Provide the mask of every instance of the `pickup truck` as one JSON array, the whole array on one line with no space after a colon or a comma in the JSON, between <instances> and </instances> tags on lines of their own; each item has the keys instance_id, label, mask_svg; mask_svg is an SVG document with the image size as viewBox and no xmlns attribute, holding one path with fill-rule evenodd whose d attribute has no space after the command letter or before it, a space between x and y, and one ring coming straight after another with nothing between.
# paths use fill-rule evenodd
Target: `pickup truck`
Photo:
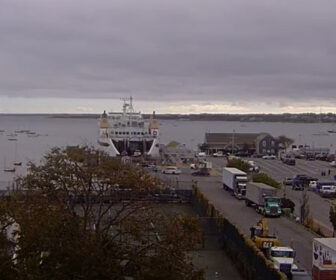
<instances>
[{"instance_id":1,"label":"pickup truck","mask_svg":"<svg viewBox=\"0 0 336 280\"><path fill-rule=\"evenodd\" d=\"M219 152L216 152L212 155L215 157L224 157L224 155L222 151L217 151Z\"/></svg>"}]
</instances>

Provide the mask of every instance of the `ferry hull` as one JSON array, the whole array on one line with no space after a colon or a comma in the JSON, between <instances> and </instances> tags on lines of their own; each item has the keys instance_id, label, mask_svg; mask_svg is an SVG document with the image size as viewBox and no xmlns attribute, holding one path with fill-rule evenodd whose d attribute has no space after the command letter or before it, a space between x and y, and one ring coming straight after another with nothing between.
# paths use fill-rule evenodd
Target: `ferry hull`
<instances>
[{"instance_id":1,"label":"ferry hull","mask_svg":"<svg viewBox=\"0 0 336 280\"><path fill-rule=\"evenodd\" d=\"M159 156L159 145L157 139L146 140L140 141L129 141L126 139L115 140L113 139L106 139L102 140L98 140L98 144L99 144L101 149L102 149L106 152L111 156L126 155L133 156L136 151L140 151L142 155L148 155L154 157Z\"/></svg>"}]
</instances>

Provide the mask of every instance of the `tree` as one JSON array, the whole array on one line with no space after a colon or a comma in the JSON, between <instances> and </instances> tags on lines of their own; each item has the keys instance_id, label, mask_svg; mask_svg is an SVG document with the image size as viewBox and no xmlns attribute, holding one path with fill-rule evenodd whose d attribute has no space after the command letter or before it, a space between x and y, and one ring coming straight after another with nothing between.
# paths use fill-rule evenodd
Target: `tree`
<instances>
[{"instance_id":1,"label":"tree","mask_svg":"<svg viewBox=\"0 0 336 280\"><path fill-rule=\"evenodd\" d=\"M284 197L282 197L281 200L282 208L286 208L290 209L290 212L293 213L295 209L295 204L291 199Z\"/></svg>"},{"instance_id":2,"label":"tree","mask_svg":"<svg viewBox=\"0 0 336 280\"><path fill-rule=\"evenodd\" d=\"M307 226L310 226L311 220L310 214L309 199L306 189L305 191L304 189L302 197L300 210L301 218L301 223Z\"/></svg>"},{"instance_id":3,"label":"tree","mask_svg":"<svg viewBox=\"0 0 336 280\"><path fill-rule=\"evenodd\" d=\"M277 138L277 142L278 141L280 147L284 149L287 149L293 142L294 144L294 140L283 135L282 135Z\"/></svg>"},{"instance_id":4,"label":"tree","mask_svg":"<svg viewBox=\"0 0 336 280\"><path fill-rule=\"evenodd\" d=\"M18 180L16 189L8 201L0 202L0 223L1 227L0 244L0 260L6 261L6 271L0 270L0 279L15 279L124 279L128 277L134 279L203 279L203 271L194 268L187 252L193 249L196 243L200 241L200 233L197 220L189 216L165 217L147 200L151 194L159 191L160 183L138 168L110 157L89 147L76 148L54 149L46 155L41 165L31 165L29 174ZM15 227L9 234L7 229Z\"/></svg>"},{"instance_id":5,"label":"tree","mask_svg":"<svg viewBox=\"0 0 336 280\"><path fill-rule=\"evenodd\" d=\"M330 222L332 223L333 229L333 236L335 236L336 224L336 206L334 205L330 205L330 209L329 216Z\"/></svg>"}]
</instances>

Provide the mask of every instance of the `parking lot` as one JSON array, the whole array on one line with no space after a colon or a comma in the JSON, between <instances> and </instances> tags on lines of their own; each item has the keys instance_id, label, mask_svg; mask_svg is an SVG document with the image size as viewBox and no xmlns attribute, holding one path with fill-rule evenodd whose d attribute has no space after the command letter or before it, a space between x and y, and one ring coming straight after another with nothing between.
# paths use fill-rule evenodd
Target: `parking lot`
<instances>
[{"instance_id":1,"label":"parking lot","mask_svg":"<svg viewBox=\"0 0 336 280\"><path fill-rule=\"evenodd\" d=\"M227 191L223 189L220 176L197 177L191 175L192 170L187 167L183 167L181 175L168 175L157 172L155 176L162 178L165 182L171 182L172 187L191 188L192 180L197 181L197 184L214 206L220 211L232 222L242 229L245 234L249 236L251 226L257 223L261 218L263 217L250 207L246 207L244 201L235 198ZM312 260L311 256L312 252L312 239L317 236L308 231L302 226L281 216L280 218L272 218L268 219L269 229L272 234L274 233L279 237L281 245L293 247L297 253L296 262L300 268L304 268L311 272ZM216 159L216 169L219 169L224 163L224 159ZM297 195L303 192L296 192Z\"/></svg>"},{"instance_id":2,"label":"parking lot","mask_svg":"<svg viewBox=\"0 0 336 280\"><path fill-rule=\"evenodd\" d=\"M301 159L296 159L296 165L292 166L285 164L278 159L272 160L267 160L259 158L250 158L247 160L252 160L260 167L260 171L266 173L276 180L282 182L287 177L292 177L298 174L304 174L316 178L320 181L334 181L334 177L336 174L336 168L330 166L329 162L321 161L317 160L313 161L309 161ZM332 226L329 220L330 199L323 198L317 193L308 191L310 214L315 221L323 227L327 228L332 232ZM278 192L278 196L283 196L285 192L287 198L289 198L296 204L295 212L296 216L300 216L300 208L303 196L303 191L293 191L291 186L284 186L282 190ZM212 157L208 159L213 162L213 165L219 175L222 169L226 164L226 160L223 158L214 158ZM326 176L321 176L322 172L326 172ZM328 170L330 170L330 175L328 175Z\"/></svg>"}]
</instances>

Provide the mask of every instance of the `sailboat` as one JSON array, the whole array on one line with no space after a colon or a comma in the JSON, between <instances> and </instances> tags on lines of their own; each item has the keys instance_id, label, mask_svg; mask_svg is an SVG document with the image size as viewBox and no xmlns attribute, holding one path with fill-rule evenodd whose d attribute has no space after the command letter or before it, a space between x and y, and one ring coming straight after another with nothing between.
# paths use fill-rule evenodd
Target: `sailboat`
<instances>
[{"instance_id":1,"label":"sailboat","mask_svg":"<svg viewBox=\"0 0 336 280\"><path fill-rule=\"evenodd\" d=\"M336 130L335 125L334 127L328 130L328 133L336 133Z\"/></svg>"},{"instance_id":2,"label":"sailboat","mask_svg":"<svg viewBox=\"0 0 336 280\"><path fill-rule=\"evenodd\" d=\"M329 135L328 133L324 131L321 131L319 132L311 134L314 136L329 136ZM319 122L319 124L322 124L322 114L321 105L320 107Z\"/></svg>"},{"instance_id":3,"label":"sailboat","mask_svg":"<svg viewBox=\"0 0 336 280\"><path fill-rule=\"evenodd\" d=\"M15 167L9 168L11 167L6 167L6 158L4 161L4 167L3 171L6 172L15 172L16 171Z\"/></svg>"},{"instance_id":4,"label":"sailboat","mask_svg":"<svg viewBox=\"0 0 336 280\"><path fill-rule=\"evenodd\" d=\"M15 159L13 164L15 165L13 166L21 166L22 164L22 162L21 161L17 161L17 143L15 143Z\"/></svg>"}]
</instances>

